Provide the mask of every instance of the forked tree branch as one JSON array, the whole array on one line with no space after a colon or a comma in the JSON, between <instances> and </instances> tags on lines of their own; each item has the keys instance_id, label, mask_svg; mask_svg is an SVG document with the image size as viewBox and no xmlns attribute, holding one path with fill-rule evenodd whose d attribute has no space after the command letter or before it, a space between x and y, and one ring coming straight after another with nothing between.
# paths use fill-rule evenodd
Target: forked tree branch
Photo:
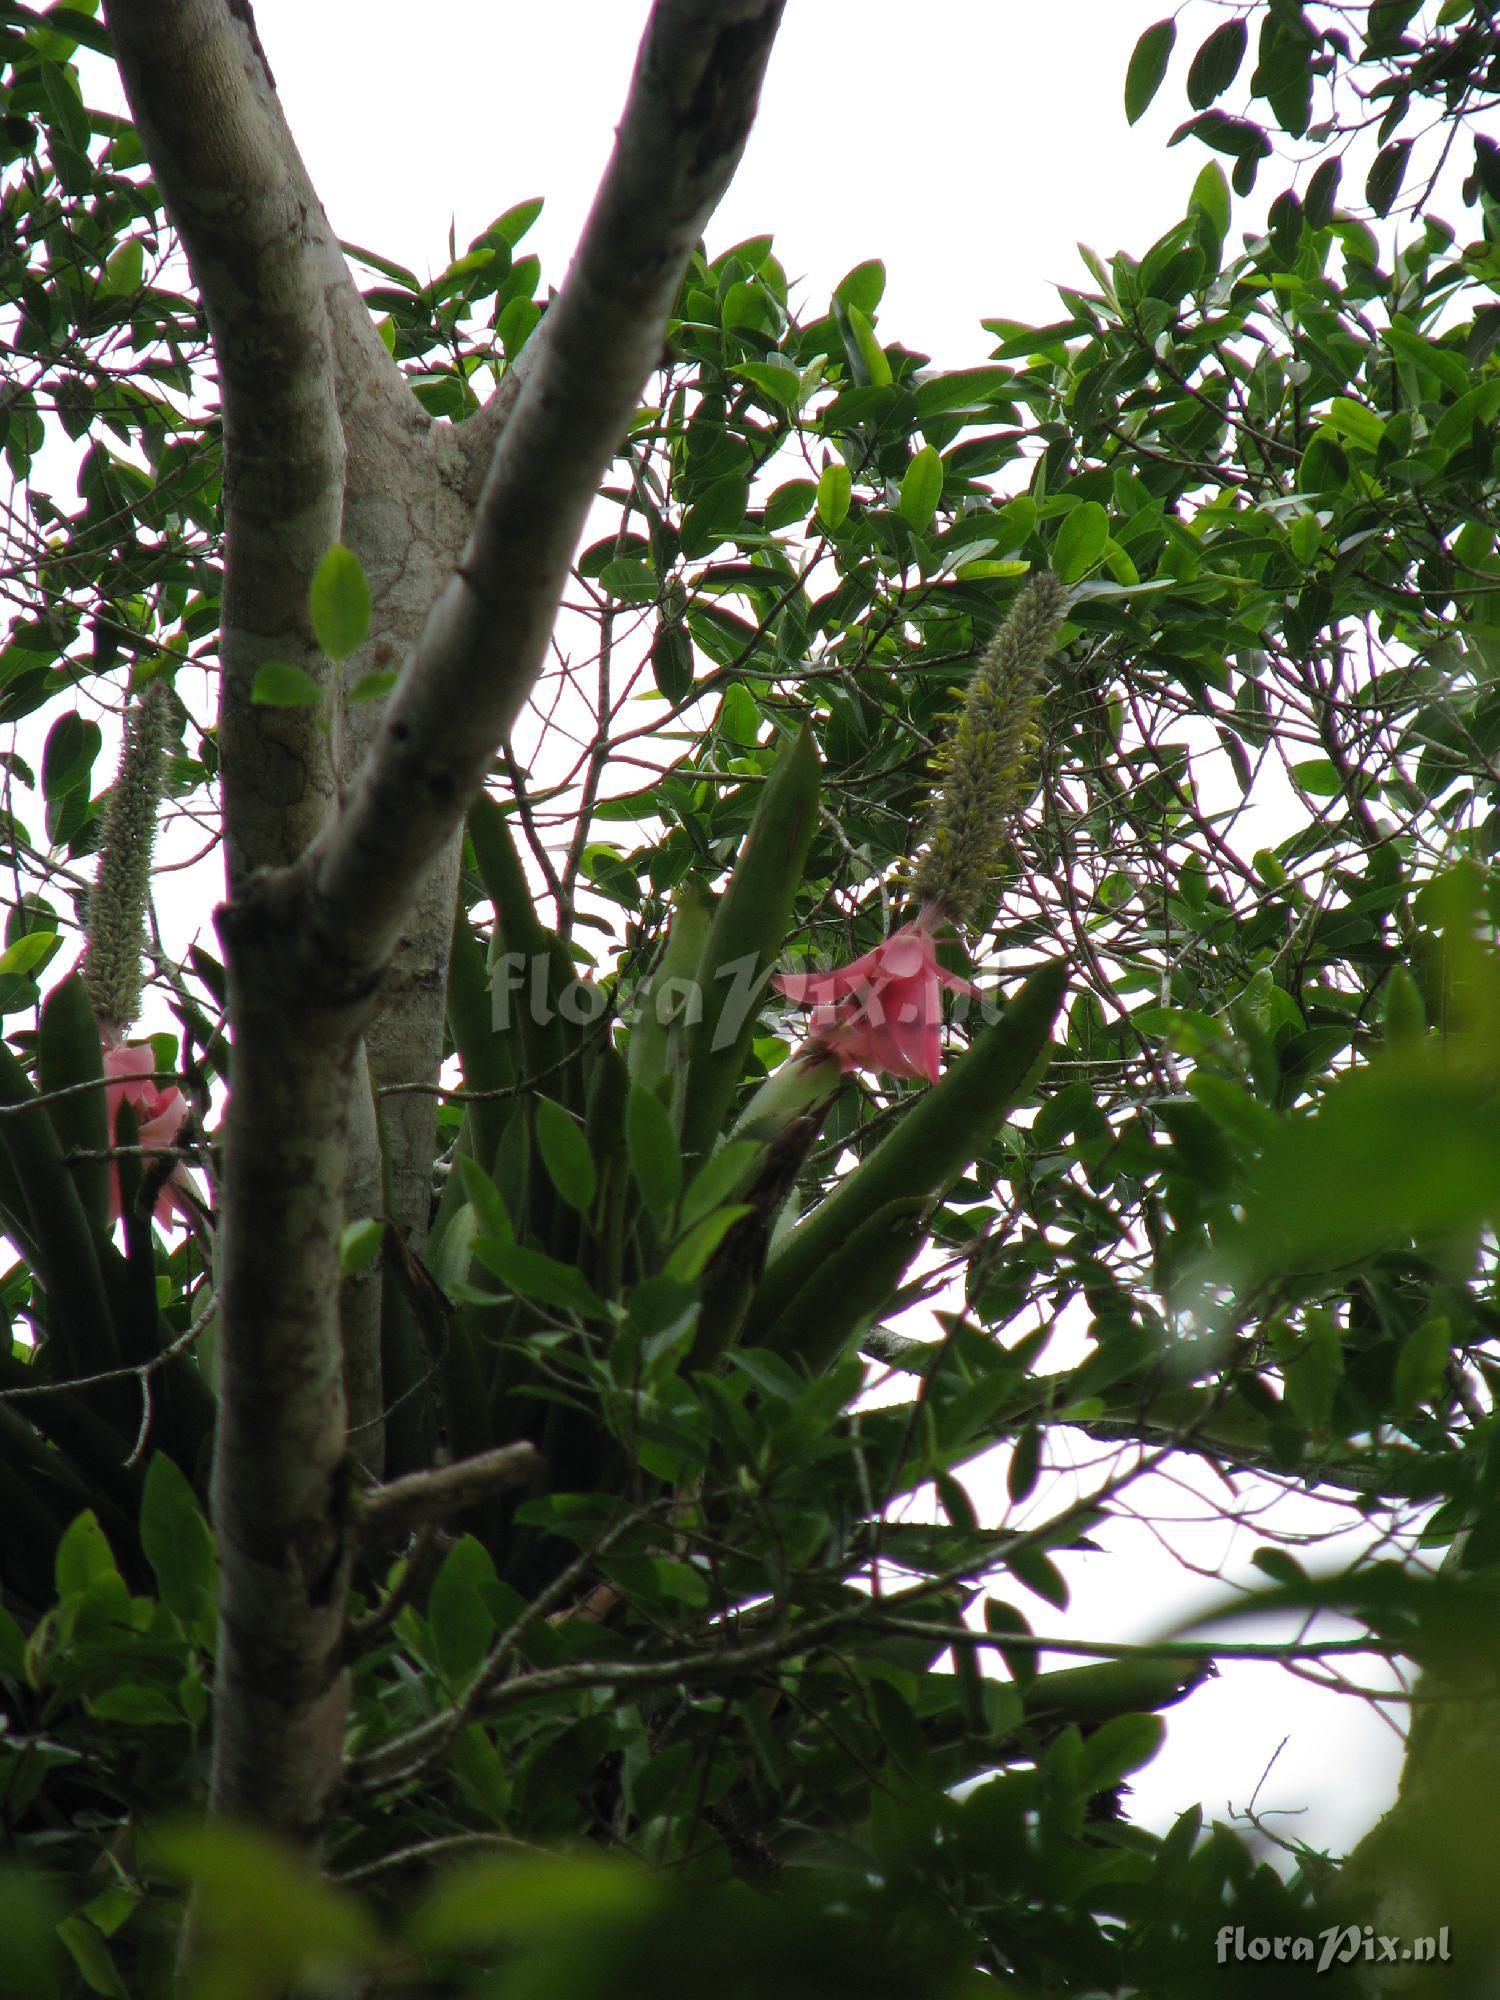
<instances>
[{"instance_id":1,"label":"forked tree branch","mask_svg":"<svg viewBox=\"0 0 1500 2000\"><path fill-rule=\"evenodd\" d=\"M360 1516L349 1468L337 1294L351 1084L360 1065L360 1035L422 886L458 826L541 665L573 551L596 490L657 361L686 260L741 155L783 0L656 0L615 149L576 258L495 450L466 554L431 612L349 804L303 852L326 807L312 785L307 723L289 724L287 809L278 848L261 817L278 775L266 711L248 709L249 680L265 653L308 658L307 582L339 523L343 436L356 462L371 428L338 407L339 367L326 282L325 223L294 157L242 0L113 0L112 16L141 128L208 301L229 426L229 570L225 667L253 731L238 747L254 782L226 790L225 812L244 860L285 864L238 872L221 918L235 1046L234 1087L226 1125L220 1248L221 1392L214 1503L224 1574L212 1805L315 1847L340 1781L348 1690L344 1621Z\"/></svg>"},{"instance_id":2,"label":"forked tree branch","mask_svg":"<svg viewBox=\"0 0 1500 2000\"><path fill-rule=\"evenodd\" d=\"M390 956L411 896L477 790L541 668L570 561L601 478L624 436L646 380L661 358L665 327L689 255L739 161L784 0L658 0L647 26L616 146L569 273L536 338L542 343L500 436L463 561L438 599L388 706L385 725L346 810L319 842L313 858L318 961L342 969L353 991Z\"/></svg>"}]
</instances>

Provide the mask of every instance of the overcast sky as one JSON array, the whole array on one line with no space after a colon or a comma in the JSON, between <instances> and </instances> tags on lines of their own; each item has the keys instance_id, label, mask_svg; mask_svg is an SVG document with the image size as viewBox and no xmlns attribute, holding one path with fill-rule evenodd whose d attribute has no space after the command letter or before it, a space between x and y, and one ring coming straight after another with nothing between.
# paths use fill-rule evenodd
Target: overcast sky
<instances>
[{"instance_id":1,"label":"overcast sky","mask_svg":"<svg viewBox=\"0 0 1500 2000\"><path fill-rule=\"evenodd\" d=\"M770 230L787 271L818 302L853 263L879 255L889 267L886 332L951 364L980 358L980 316L1053 318L1052 284L1086 282L1074 244L1141 250L1180 216L1203 153L1192 141L1168 154L1163 143L1185 110L1178 80L1134 131L1121 113L1125 64L1138 33L1164 11L1163 0L1062 0L1024 7L1012 0L790 0L747 156L708 234L711 253ZM647 7L644 0L561 0L531 8L458 0L426 9L384 0L257 0L255 17L294 130L339 234L405 262L423 277L444 267L450 216L461 247L515 201L541 193L548 207L531 240L549 277L558 279L606 159Z\"/></svg>"}]
</instances>

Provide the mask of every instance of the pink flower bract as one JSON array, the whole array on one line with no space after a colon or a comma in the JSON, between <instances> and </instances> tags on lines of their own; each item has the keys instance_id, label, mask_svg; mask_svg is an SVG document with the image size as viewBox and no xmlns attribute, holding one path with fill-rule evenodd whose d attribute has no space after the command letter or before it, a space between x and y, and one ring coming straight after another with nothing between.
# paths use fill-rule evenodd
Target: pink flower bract
<instances>
[{"instance_id":1,"label":"pink flower bract","mask_svg":"<svg viewBox=\"0 0 1500 2000\"><path fill-rule=\"evenodd\" d=\"M844 1069L865 1068L936 1083L941 1061L941 999L943 989L973 994L978 991L973 983L940 967L928 923L939 920L925 911L873 949L848 964L824 973L778 975L773 983L793 1003L813 1008L809 1039L834 1054Z\"/></svg>"},{"instance_id":2,"label":"pink flower bract","mask_svg":"<svg viewBox=\"0 0 1500 2000\"><path fill-rule=\"evenodd\" d=\"M161 1086L151 1079L158 1065L152 1048L111 1041L105 1045L103 1065L106 1082L107 1115L112 1144L118 1143L117 1123L120 1106L128 1101L138 1123L138 1142L144 1149L172 1146L189 1112L187 1100L175 1085ZM180 1162L156 1199L155 1214L159 1221L176 1212L188 1218L191 1212L177 1189L192 1187ZM118 1162L110 1161L110 1221L117 1221L122 1213Z\"/></svg>"}]
</instances>

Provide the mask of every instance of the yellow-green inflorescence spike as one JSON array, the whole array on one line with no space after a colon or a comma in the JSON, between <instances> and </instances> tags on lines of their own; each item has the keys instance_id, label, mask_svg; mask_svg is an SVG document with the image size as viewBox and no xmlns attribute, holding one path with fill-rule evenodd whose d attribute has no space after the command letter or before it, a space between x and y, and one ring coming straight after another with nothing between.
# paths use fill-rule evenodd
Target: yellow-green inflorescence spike
<instances>
[{"instance_id":1,"label":"yellow-green inflorescence spike","mask_svg":"<svg viewBox=\"0 0 1500 2000\"><path fill-rule=\"evenodd\" d=\"M100 859L91 898L82 975L97 1016L104 1026L122 1032L135 1022L141 1009L142 960L146 942L145 920L150 890L152 856L163 777L163 755L170 717L168 685L155 680L127 709L119 769L106 812Z\"/></svg>"},{"instance_id":2,"label":"yellow-green inflorescence spike","mask_svg":"<svg viewBox=\"0 0 1500 2000\"><path fill-rule=\"evenodd\" d=\"M1032 780L1038 713L1045 693L1044 668L1066 614L1068 591L1051 572L1041 571L1029 577L975 672L957 720L933 761L937 790L924 844L908 883L912 901L961 923L984 899L1000 869L1013 815L1026 796Z\"/></svg>"}]
</instances>

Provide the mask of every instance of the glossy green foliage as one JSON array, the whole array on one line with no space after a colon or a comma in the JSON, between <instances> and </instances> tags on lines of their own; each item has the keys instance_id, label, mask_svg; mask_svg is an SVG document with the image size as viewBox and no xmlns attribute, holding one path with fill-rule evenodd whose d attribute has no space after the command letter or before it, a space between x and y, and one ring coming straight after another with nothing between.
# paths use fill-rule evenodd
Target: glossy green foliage
<instances>
[{"instance_id":1,"label":"glossy green foliage","mask_svg":"<svg viewBox=\"0 0 1500 2000\"><path fill-rule=\"evenodd\" d=\"M209 1282L197 1240L110 1229L99 1040L67 963L99 816L97 695L117 709L128 672L173 677L172 802L207 813L216 746L202 675L218 625L218 436L203 401L203 331L128 127L88 109L69 56L103 40L90 12L3 6L7 462L24 487L0 720L32 731L7 747L3 854L17 881L0 960L0 1301L12 1326L0 1366L0 1810L19 1851L52 1879L0 1878L0 1988L166 1994L184 1880L219 1926L211 1989L267 1998L304 1973L511 1995L732 1988L783 1993L1255 1992L1254 1966L1210 1967L1218 1927L1316 1934L1326 1865L1284 1878L1194 1811L1163 1835L1130 1823L1119 1791L1206 1671L1208 1644L1038 1671L1071 1571L1114 1502L1049 1486L1051 1431L1201 1454L1220 1470L1352 1491L1382 1531L1467 1532L1476 1570L1495 1560L1496 969L1500 624L1496 521L1500 226L1493 146L1469 113L1493 97L1481 10L1453 4L1417 39L1404 6L1361 9L1357 31L1278 3L1147 30L1124 83L1130 118L1180 87L1200 156L1179 223L1154 245L1086 263L1046 326L992 318L964 367L938 368L900 342L872 259L820 300L796 296L767 236L692 260L668 346L578 559L561 736L519 742L472 813L455 925L431 1235L418 1260L374 1217L347 1217L347 1267L381 1258L391 1473L527 1438L546 1464L536 1487L475 1506L441 1542L370 1552L353 1607L354 1732L323 1885L244 1834L173 1831L202 1799L216 1554L203 1511L213 1404ZM1070 589L1034 776L992 904L944 961L1013 998L995 1023L956 1011L935 1089L861 1074L746 1139L735 1120L808 1031L767 975L858 958L894 929L930 799L929 759L1021 576L1045 566ZM523 202L426 282L370 250L352 253L383 336L427 412L461 422L504 376L544 310ZM1341 181L1337 144L1243 242L1233 198L1318 126L1324 90L1351 75L1382 110L1373 156ZM1473 1603L1339 1582L1317 1600L1360 1621L1374 1649L1439 1664L1474 1636ZM171 981L180 1074L208 1097L226 1067L222 968L199 947ZM1468 202L1379 233L1348 201L1395 217L1426 184L1420 112L1456 120ZM358 567L333 556L312 611L334 659L365 632ZM1008 1447L1003 1511L983 1521L960 1472L996 1442ZM76 509L37 475L51 425L83 447ZM861 1340L906 1378L900 1401L862 1409ZM1286 1549L1261 1551L1283 1609L1310 1604Z\"/></svg>"}]
</instances>

